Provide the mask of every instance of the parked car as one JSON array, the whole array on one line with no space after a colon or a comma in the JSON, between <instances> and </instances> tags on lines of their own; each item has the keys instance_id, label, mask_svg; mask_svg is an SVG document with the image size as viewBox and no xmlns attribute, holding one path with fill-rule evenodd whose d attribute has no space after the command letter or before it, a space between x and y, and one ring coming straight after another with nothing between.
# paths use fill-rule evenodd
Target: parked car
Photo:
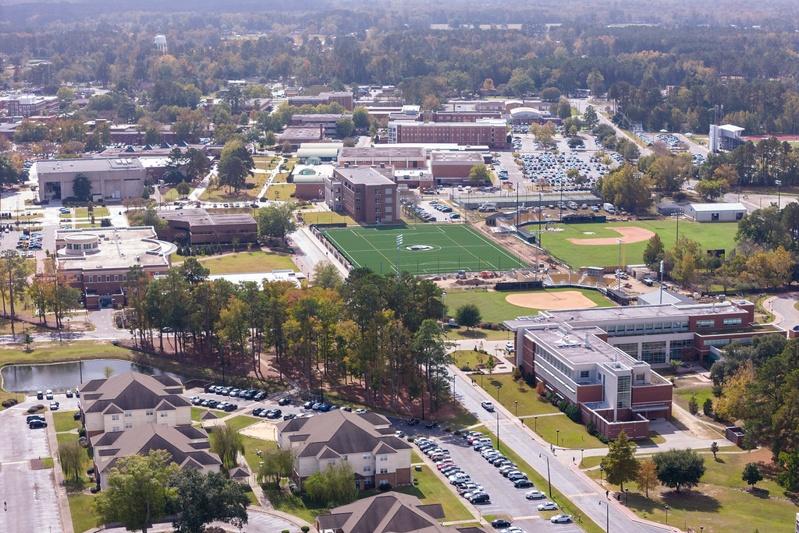
<instances>
[{"instance_id":1,"label":"parked car","mask_svg":"<svg viewBox=\"0 0 799 533\"><path fill-rule=\"evenodd\" d=\"M38 415L30 415L26 417L26 422L29 423L34 420L39 420L44 422L45 420L44 416Z\"/></svg>"},{"instance_id":2,"label":"parked car","mask_svg":"<svg viewBox=\"0 0 799 533\"><path fill-rule=\"evenodd\" d=\"M525 493L525 498L529 500L545 499L546 495L542 492L538 490L532 490Z\"/></svg>"},{"instance_id":3,"label":"parked car","mask_svg":"<svg viewBox=\"0 0 799 533\"><path fill-rule=\"evenodd\" d=\"M287 414L283 416L283 420L291 420L297 417L296 416L295 414Z\"/></svg>"},{"instance_id":4,"label":"parked car","mask_svg":"<svg viewBox=\"0 0 799 533\"><path fill-rule=\"evenodd\" d=\"M47 423L45 421L41 420L32 420L32 421L28 423L29 427L29 429L36 429L45 428L47 427Z\"/></svg>"},{"instance_id":5,"label":"parked car","mask_svg":"<svg viewBox=\"0 0 799 533\"><path fill-rule=\"evenodd\" d=\"M291 401L292 400L288 397L283 397L278 400L278 405L283 406L290 405Z\"/></svg>"},{"instance_id":6,"label":"parked car","mask_svg":"<svg viewBox=\"0 0 799 533\"><path fill-rule=\"evenodd\" d=\"M538 505L537 508L538 511L554 511L558 509L557 504L551 501L547 501Z\"/></svg>"},{"instance_id":7,"label":"parked car","mask_svg":"<svg viewBox=\"0 0 799 533\"><path fill-rule=\"evenodd\" d=\"M518 489L530 488L533 487L533 483L529 481L529 480L525 478L521 478L514 481L514 487Z\"/></svg>"},{"instance_id":8,"label":"parked car","mask_svg":"<svg viewBox=\"0 0 799 533\"><path fill-rule=\"evenodd\" d=\"M562 524L571 523L573 518L569 515L562 514L558 514L550 518L550 522L553 523L558 524Z\"/></svg>"},{"instance_id":9,"label":"parked car","mask_svg":"<svg viewBox=\"0 0 799 533\"><path fill-rule=\"evenodd\" d=\"M481 405L486 411L493 412L494 410L494 405L492 402L488 401L483 401L482 403L481 401Z\"/></svg>"},{"instance_id":10,"label":"parked car","mask_svg":"<svg viewBox=\"0 0 799 533\"><path fill-rule=\"evenodd\" d=\"M49 400L53 400L54 397L53 392L53 391L48 389L45 393L45 399Z\"/></svg>"},{"instance_id":11,"label":"parked car","mask_svg":"<svg viewBox=\"0 0 799 533\"><path fill-rule=\"evenodd\" d=\"M44 395L43 391L37 391L36 396L37 400L42 400L44 399Z\"/></svg>"},{"instance_id":12,"label":"parked car","mask_svg":"<svg viewBox=\"0 0 799 533\"><path fill-rule=\"evenodd\" d=\"M491 526L496 529L500 529L507 528L511 526L511 522L509 520L503 519L496 519L491 522Z\"/></svg>"},{"instance_id":13,"label":"parked car","mask_svg":"<svg viewBox=\"0 0 799 533\"><path fill-rule=\"evenodd\" d=\"M51 411L55 411L59 409L60 407L60 406L59 402L55 401L51 402L50 401L49 407Z\"/></svg>"}]
</instances>

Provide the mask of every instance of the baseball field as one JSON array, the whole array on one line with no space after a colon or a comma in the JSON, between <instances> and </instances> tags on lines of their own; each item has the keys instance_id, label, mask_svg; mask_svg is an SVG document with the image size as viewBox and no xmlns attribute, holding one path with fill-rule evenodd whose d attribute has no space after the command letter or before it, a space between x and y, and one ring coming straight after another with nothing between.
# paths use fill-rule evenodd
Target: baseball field
<instances>
[{"instance_id":1,"label":"baseball field","mask_svg":"<svg viewBox=\"0 0 799 533\"><path fill-rule=\"evenodd\" d=\"M401 270L416 274L431 274L453 272L464 270L473 272L482 270L505 271L527 266L523 261L468 226L457 224L419 224L391 228L372 227L330 228L321 232L355 267L366 267L377 273L396 272L397 263ZM401 235L401 244L396 240Z\"/></svg>"},{"instance_id":2,"label":"baseball field","mask_svg":"<svg viewBox=\"0 0 799 533\"><path fill-rule=\"evenodd\" d=\"M677 221L673 220L653 220L622 222L610 222L602 224L565 224L553 226L553 230L544 232L541 243L551 254L575 268L587 266L607 267L619 265L619 251L621 251L621 263L626 265L643 263L643 253L650 237L658 233L666 249L673 248L677 237ZM704 250L724 249L727 253L734 249L737 223L699 223L682 219L679 223L679 235L699 242Z\"/></svg>"}]
</instances>

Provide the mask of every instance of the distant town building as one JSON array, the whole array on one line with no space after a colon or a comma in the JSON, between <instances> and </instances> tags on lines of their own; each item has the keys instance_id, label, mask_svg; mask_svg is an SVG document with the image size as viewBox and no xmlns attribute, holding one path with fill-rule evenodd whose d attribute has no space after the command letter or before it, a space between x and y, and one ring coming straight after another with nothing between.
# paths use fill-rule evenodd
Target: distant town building
<instances>
[{"instance_id":1,"label":"distant town building","mask_svg":"<svg viewBox=\"0 0 799 533\"><path fill-rule=\"evenodd\" d=\"M30 174L32 179L38 182L38 195L40 201L60 200L73 197L73 187L76 176L83 175L90 180L92 198L96 201L119 201L129 198L141 198L144 191L145 180L147 175L145 168L137 158L108 158L99 157L88 159L70 159L39 161L32 166Z\"/></svg>"},{"instance_id":2,"label":"distant town building","mask_svg":"<svg viewBox=\"0 0 799 533\"><path fill-rule=\"evenodd\" d=\"M281 145L287 144L292 150L298 149L302 144L311 143L317 143L325 137L323 125L311 126L313 127L291 126L287 126L281 133L277 135L277 143Z\"/></svg>"},{"instance_id":3,"label":"distant town building","mask_svg":"<svg viewBox=\"0 0 799 533\"><path fill-rule=\"evenodd\" d=\"M342 119L352 119L352 114L296 114L291 117L289 124L291 126L311 128L321 128L325 137L337 137L337 122Z\"/></svg>"},{"instance_id":4,"label":"distant town building","mask_svg":"<svg viewBox=\"0 0 799 533\"><path fill-rule=\"evenodd\" d=\"M353 111L353 97L351 93L346 91L340 91L336 92L323 92L317 95L306 95L288 96L288 105L299 107L305 105L317 106L320 105L329 105L333 103L338 103L347 110ZM287 94L290 92L287 88Z\"/></svg>"},{"instance_id":5,"label":"distant town building","mask_svg":"<svg viewBox=\"0 0 799 533\"><path fill-rule=\"evenodd\" d=\"M374 412L358 413L336 410L309 418L297 418L279 423L277 427L277 440L281 449L292 450L295 456L293 478L300 484L312 474L334 465L347 464L354 470L356 486L362 490L378 487L384 481L395 487L411 484L411 447L402 439L394 435L394 430L387 418Z\"/></svg>"},{"instance_id":6,"label":"distant town building","mask_svg":"<svg viewBox=\"0 0 799 533\"><path fill-rule=\"evenodd\" d=\"M174 245L157 239L155 231L152 227L141 227L119 228L110 227L95 229L58 230L56 234L56 251L55 258L59 276L66 283L81 290L86 308L93 309L104 307L122 307L125 303L125 292L129 270L134 266L139 266L149 278L166 273L170 266L169 256L175 249Z\"/></svg>"},{"instance_id":7,"label":"distant town building","mask_svg":"<svg viewBox=\"0 0 799 533\"><path fill-rule=\"evenodd\" d=\"M315 164L335 162L338 156L339 152L343 148L343 143L339 142L324 142L322 143L302 143L299 147L296 154L301 163L310 165Z\"/></svg>"},{"instance_id":8,"label":"distant town building","mask_svg":"<svg viewBox=\"0 0 799 533\"><path fill-rule=\"evenodd\" d=\"M492 149L503 149L508 147L507 130L507 124L506 120L480 119L474 122L437 122L391 121L388 125L388 140L389 144L406 143L454 143L460 145L486 145Z\"/></svg>"},{"instance_id":9,"label":"distant town building","mask_svg":"<svg viewBox=\"0 0 799 533\"><path fill-rule=\"evenodd\" d=\"M733 222L741 220L747 212L746 207L740 203L689 203L685 211L686 215L698 222Z\"/></svg>"},{"instance_id":10,"label":"distant town building","mask_svg":"<svg viewBox=\"0 0 799 533\"><path fill-rule=\"evenodd\" d=\"M325 181L325 200L329 207L335 211L344 212L358 222L368 224L393 224L400 221L399 203L396 184L392 178L391 168L359 167L339 167L334 170L333 176Z\"/></svg>"},{"instance_id":11,"label":"distant town building","mask_svg":"<svg viewBox=\"0 0 799 533\"><path fill-rule=\"evenodd\" d=\"M730 124L720 125L711 124L709 131L709 152L729 151L733 150L745 142L741 136L745 128Z\"/></svg>"},{"instance_id":12,"label":"distant town building","mask_svg":"<svg viewBox=\"0 0 799 533\"><path fill-rule=\"evenodd\" d=\"M471 169L476 165L485 163L482 153L469 151L433 151L431 154L430 167L433 178L437 185L447 185L468 183L481 186L485 182L479 182L471 183L469 176Z\"/></svg>"},{"instance_id":13,"label":"distant town building","mask_svg":"<svg viewBox=\"0 0 799 533\"><path fill-rule=\"evenodd\" d=\"M257 224L252 215L244 213L224 214L210 213L204 209L197 209L165 210L159 211L159 216L166 221L166 226L158 230L159 237L169 241L189 245L245 243L257 242Z\"/></svg>"},{"instance_id":14,"label":"distant town building","mask_svg":"<svg viewBox=\"0 0 799 533\"><path fill-rule=\"evenodd\" d=\"M156 49L159 53L164 54L168 53L168 48L166 36L161 34L155 36L153 42Z\"/></svg>"},{"instance_id":15,"label":"distant town building","mask_svg":"<svg viewBox=\"0 0 799 533\"><path fill-rule=\"evenodd\" d=\"M59 106L59 102L57 96L45 96L29 94L22 94L3 97L0 97L0 108L6 108L8 116L17 117L29 117L34 116L47 115L58 110Z\"/></svg>"},{"instance_id":16,"label":"distant town building","mask_svg":"<svg viewBox=\"0 0 799 533\"><path fill-rule=\"evenodd\" d=\"M427 159L426 150L421 147L400 147L388 145L379 145L374 147L343 147L339 153L338 162L340 166L383 166L395 169L427 169Z\"/></svg>"}]
</instances>

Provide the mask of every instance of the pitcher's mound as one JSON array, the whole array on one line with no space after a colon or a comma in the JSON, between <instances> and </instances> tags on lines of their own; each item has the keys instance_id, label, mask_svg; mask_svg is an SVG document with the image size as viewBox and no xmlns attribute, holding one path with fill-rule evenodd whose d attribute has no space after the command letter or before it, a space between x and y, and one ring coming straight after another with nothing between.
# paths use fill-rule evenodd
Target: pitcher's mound
<instances>
[{"instance_id":1,"label":"pitcher's mound","mask_svg":"<svg viewBox=\"0 0 799 533\"><path fill-rule=\"evenodd\" d=\"M506 301L511 304L516 306L543 310L553 310L568 309L590 307L595 307L596 304L580 292L574 291L540 292L523 293L511 294L506 297Z\"/></svg>"}]
</instances>

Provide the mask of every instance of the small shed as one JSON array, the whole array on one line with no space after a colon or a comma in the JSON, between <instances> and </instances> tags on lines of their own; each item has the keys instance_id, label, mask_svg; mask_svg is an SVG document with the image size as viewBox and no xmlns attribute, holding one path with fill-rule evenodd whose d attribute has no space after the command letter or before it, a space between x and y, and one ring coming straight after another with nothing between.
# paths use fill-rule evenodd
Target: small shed
<instances>
[{"instance_id":1,"label":"small shed","mask_svg":"<svg viewBox=\"0 0 799 533\"><path fill-rule=\"evenodd\" d=\"M245 467L237 466L229 471L229 477L234 480L242 484L248 484L249 482L250 473Z\"/></svg>"},{"instance_id":2,"label":"small shed","mask_svg":"<svg viewBox=\"0 0 799 533\"><path fill-rule=\"evenodd\" d=\"M746 207L740 203L690 203L686 210L686 215L698 222L733 222L741 220L747 211Z\"/></svg>"}]
</instances>

